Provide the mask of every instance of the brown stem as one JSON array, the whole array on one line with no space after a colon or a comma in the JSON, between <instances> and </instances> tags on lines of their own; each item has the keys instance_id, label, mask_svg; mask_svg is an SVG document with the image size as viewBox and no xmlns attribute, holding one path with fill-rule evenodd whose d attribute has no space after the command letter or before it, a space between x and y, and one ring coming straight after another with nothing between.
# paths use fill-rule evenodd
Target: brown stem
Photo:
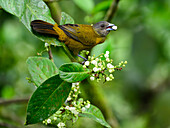
<instances>
[{"instance_id":1,"label":"brown stem","mask_svg":"<svg viewBox=\"0 0 170 128\"><path fill-rule=\"evenodd\" d=\"M53 62L54 62L52 53L51 48L52 47L48 46L48 51L49 59Z\"/></svg>"},{"instance_id":2,"label":"brown stem","mask_svg":"<svg viewBox=\"0 0 170 128\"><path fill-rule=\"evenodd\" d=\"M47 5L49 7L51 14L52 17L57 24L60 24L61 15L61 11L59 6L57 2L57 0L43 0Z\"/></svg>"},{"instance_id":3,"label":"brown stem","mask_svg":"<svg viewBox=\"0 0 170 128\"><path fill-rule=\"evenodd\" d=\"M118 4L120 0L113 0L112 4L111 5L106 14L105 20L109 22L111 21L115 14L117 10L118 6Z\"/></svg>"},{"instance_id":4,"label":"brown stem","mask_svg":"<svg viewBox=\"0 0 170 128\"><path fill-rule=\"evenodd\" d=\"M25 98L21 99L16 99L8 100L0 99L0 106L5 105L7 105L17 103L28 103L29 98L28 100L28 98Z\"/></svg>"}]
</instances>

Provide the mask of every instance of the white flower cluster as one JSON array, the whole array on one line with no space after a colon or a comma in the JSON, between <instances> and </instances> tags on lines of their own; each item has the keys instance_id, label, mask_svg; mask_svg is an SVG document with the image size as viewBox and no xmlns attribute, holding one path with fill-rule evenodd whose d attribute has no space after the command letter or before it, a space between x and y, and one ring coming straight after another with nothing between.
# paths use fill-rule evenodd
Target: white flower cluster
<instances>
[{"instance_id":1,"label":"white flower cluster","mask_svg":"<svg viewBox=\"0 0 170 128\"><path fill-rule=\"evenodd\" d=\"M57 126L60 128L65 128L65 123L61 122L59 122Z\"/></svg>"},{"instance_id":2,"label":"white flower cluster","mask_svg":"<svg viewBox=\"0 0 170 128\"><path fill-rule=\"evenodd\" d=\"M121 70L123 66L124 68L126 63L127 65L127 61L123 62L122 60L120 64L115 66L111 63L113 63L113 60L108 57L110 57L109 53L110 55L109 51L105 51L107 52L105 54L101 54L100 56L95 58L95 56L88 56L88 60L84 63L83 67L86 68L88 68L92 70L92 73L90 77L90 80L94 81L96 79L98 83L103 77L105 81L112 81L114 79L113 72L116 70Z\"/></svg>"},{"instance_id":3,"label":"white flower cluster","mask_svg":"<svg viewBox=\"0 0 170 128\"><path fill-rule=\"evenodd\" d=\"M72 88L70 93L66 101L68 102L66 104L68 105L64 108L67 110L70 110L72 113L73 114L76 116L81 112L85 111L87 107L88 109L90 106L90 102L88 101L86 102L85 100L84 102L82 98L79 98L77 101L78 95L78 94L82 93L79 91L79 82L75 83L72 83ZM71 105L70 103L69 101L71 101Z\"/></svg>"},{"instance_id":4,"label":"white flower cluster","mask_svg":"<svg viewBox=\"0 0 170 128\"><path fill-rule=\"evenodd\" d=\"M65 128L66 126L66 121L72 119L73 121L73 123L77 121L78 117L78 114L83 112L87 110L89 107L90 109L90 102L88 101L84 101L83 98L79 98L78 100L78 94L82 93L79 90L79 82L76 83L72 83L72 87L69 95L64 105L53 115L49 118L43 121L43 123L47 125L50 124L55 124L60 128ZM56 123L57 122L59 123Z\"/></svg>"}]
</instances>

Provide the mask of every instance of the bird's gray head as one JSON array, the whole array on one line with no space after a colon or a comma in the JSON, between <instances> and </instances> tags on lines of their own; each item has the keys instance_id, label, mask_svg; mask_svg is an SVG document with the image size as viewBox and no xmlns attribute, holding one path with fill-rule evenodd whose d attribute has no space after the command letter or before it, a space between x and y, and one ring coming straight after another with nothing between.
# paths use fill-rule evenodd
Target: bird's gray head
<instances>
[{"instance_id":1,"label":"bird's gray head","mask_svg":"<svg viewBox=\"0 0 170 128\"><path fill-rule=\"evenodd\" d=\"M108 33L112 30L116 31L115 30L117 29L117 25L116 27L115 25L110 23L106 21L101 21L93 25L93 28L95 32L99 35L103 37L107 36Z\"/></svg>"}]
</instances>

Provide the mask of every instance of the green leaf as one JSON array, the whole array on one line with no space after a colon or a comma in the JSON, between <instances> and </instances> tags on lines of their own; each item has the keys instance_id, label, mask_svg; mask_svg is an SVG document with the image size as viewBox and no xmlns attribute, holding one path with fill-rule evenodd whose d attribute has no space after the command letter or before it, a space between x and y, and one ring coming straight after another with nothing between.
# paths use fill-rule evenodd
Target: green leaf
<instances>
[{"instance_id":1,"label":"green leaf","mask_svg":"<svg viewBox=\"0 0 170 128\"><path fill-rule=\"evenodd\" d=\"M39 86L32 96L28 104L27 112L26 125L30 124L34 124L42 121L46 119L56 112L59 108L63 105L67 98L71 89L71 83L67 83L67 82L60 79L59 75L55 75L57 76L54 76L45 81L42 85Z\"/></svg>"},{"instance_id":2,"label":"green leaf","mask_svg":"<svg viewBox=\"0 0 170 128\"><path fill-rule=\"evenodd\" d=\"M74 24L74 21L72 17L71 17L67 14L63 12L61 13L62 15L61 14L61 19L60 23L61 25L66 24Z\"/></svg>"},{"instance_id":3,"label":"green leaf","mask_svg":"<svg viewBox=\"0 0 170 128\"><path fill-rule=\"evenodd\" d=\"M98 4L93 8L92 13L97 13L101 11L105 11L108 10L108 9L112 3L114 1L112 0L106 0L108 1L103 1Z\"/></svg>"},{"instance_id":4,"label":"green leaf","mask_svg":"<svg viewBox=\"0 0 170 128\"><path fill-rule=\"evenodd\" d=\"M93 11L94 5L94 1L92 0L74 0L75 4L79 7L84 11L87 13L91 13L92 9Z\"/></svg>"},{"instance_id":5,"label":"green leaf","mask_svg":"<svg viewBox=\"0 0 170 128\"><path fill-rule=\"evenodd\" d=\"M44 82L46 80L52 76L53 76L57 74L58 74L58 70L54 63L50 60L48 58L38 57L30 57L27 59L28 69L31 75L33 80L37 86L38 86Z\"/></svg>"},{"instance_id":6,"label":"green leaf","mask_svg":"<svg viewBox=\"0 0 170 128\"><path fill-rule=\"evenodd\" d=\"M5 10L10 13L18 17L20 20L31 33L31 31L30 22L37 19L45 21L50 23L55 24L55 23L50 14L50 11L46 4L41 0L1 0L0 2L0 6ZM44 42L55 45L60 46L61 46L61 42L60 42L55 38L51 37L47 37L40 35L36 35L38 38ZM72 18L68 15L64 13L62 13L61 19L61 23L63 24L68 23L72 23L74 22Z\"/></svg>"},{"instance_id":7,"label":"green leaf","mask_svg":"<svg viewBox=\"0 0 170 128\"><path fill-rule=\"evenodd\" d=\"M60 78L64 80L65 81L72 83L79 81L81 81L88 77L90 72L90 70L86 69L84 69L82 65L78 63L73 62L75 63L70 63L64 64L59 68L59 72Z\"/></svg>"},{"instance_id":8,"label":"green leaf","mask_svg":"<svg viewBox=\"0 0 170 128\"><path fill-rule=\"evenodd\" d=\"M107 128L111 128L111 126L106 122L102 113L100 110L100 109L93 105L90 105L90 108L86 109L83 113L79 113L79 116L83 117L87 117L99 123L104 126L109 127Z\"/></svg>"}]
</instances>

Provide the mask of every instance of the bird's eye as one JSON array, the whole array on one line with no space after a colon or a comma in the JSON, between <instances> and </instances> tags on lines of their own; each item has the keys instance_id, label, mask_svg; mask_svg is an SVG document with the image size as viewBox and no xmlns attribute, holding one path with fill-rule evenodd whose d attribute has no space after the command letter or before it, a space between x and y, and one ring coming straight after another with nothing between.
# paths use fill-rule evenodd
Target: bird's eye
<instances>
[{"instance_id":1,"label":"bird's eye","mask_svg":"<svg viewBox=\"0 0 170 128\"><path fill-rule=\"evenodd\" d=\"M102 29L105 25L103 24L101 25Z\"/></svg>"}]
</instances>

